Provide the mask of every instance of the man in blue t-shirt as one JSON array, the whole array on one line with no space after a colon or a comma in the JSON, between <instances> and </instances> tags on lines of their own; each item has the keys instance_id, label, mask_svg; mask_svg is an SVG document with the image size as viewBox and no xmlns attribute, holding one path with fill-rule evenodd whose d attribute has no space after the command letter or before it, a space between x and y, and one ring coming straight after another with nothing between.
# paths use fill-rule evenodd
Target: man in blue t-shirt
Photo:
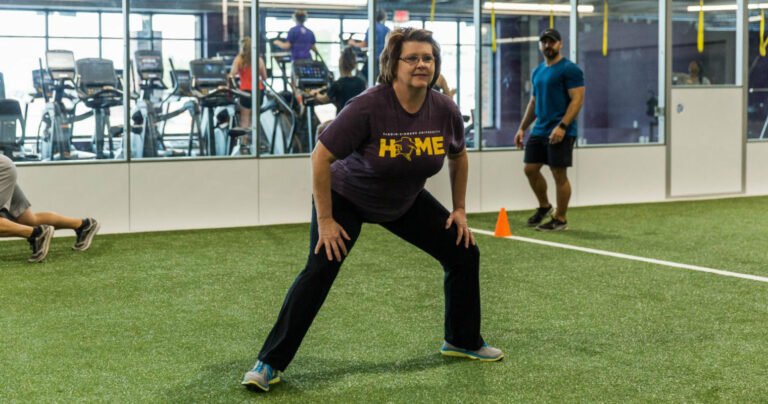
<instances>
[{"instance_id":1,"label":"man in blue t-shirt","mask_svg":"<svg viewBox=\"0 0 768 404\"><path fill-rule=\"evenodd\" d=\"M379 9L376 15L376 22L374 27L375 33L375 38L373 50L375 55L374 70L374 80L376 80L379 74L379 59L385 45L386 37L389 34L390 30L384 23L386 19L387 15L385 10ZM366 29L365 39L362 41L351 39L348 41L348 45L355 46L359 48L365 47L369 47L369 33ZM359 73L364 77L367 77L368 66L367 61Z\"/></svg>"},{"instance_id":2,"label":"man in blue t-shirt","mask_svg":"<svg viewBox=\"0 0 768 404\"><path fill-rule=\"evenodd\" d=\"M309 50L315 50L316 39L314 33L303 25L308 17L306 10L295 10L293 17L296 25L289 30L287 37L287 41L279 40L275 40L274 43L283 50L290 50L291 54L291 60L294 61L306 59L313 59Z\"/></svg>"},{"instance_id":3,"label":"man in blue t-shirt","mask_svg":"<svg viewBox=\"0 0 768 404\"><path fill-rule=\"evenodd\" d=\"M515 136L515 144L522 149L525 131L535 121L529 139L525 144L524 171L539 202L539 208L528 220L528 225L542 231L552 231L565 230L567 226L566 213L571 194L571 186L567 176L567 168L571 166L573 150L577 135L576 118L583 104L585 89L583 73L578 66L561 55L562 41L560 33L553 29L546 29L540 36L540 49L546 60L532 72L533 93L520 126ZM555 180L556 188L557 207L549 222L541 224L544 219L553 209L547 198L547 183L540 171L544 164L549 166Z\"/></svg>"}]
</instances>

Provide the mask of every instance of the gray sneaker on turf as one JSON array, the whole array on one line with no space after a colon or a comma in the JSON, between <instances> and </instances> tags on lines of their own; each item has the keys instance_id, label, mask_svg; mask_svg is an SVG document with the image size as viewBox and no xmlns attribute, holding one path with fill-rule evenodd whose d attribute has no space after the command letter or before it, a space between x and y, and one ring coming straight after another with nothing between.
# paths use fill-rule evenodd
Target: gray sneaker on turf
<instances>
[{"instance_id":1,"label":"gray sneaker on turf","mask_svg":"<svg viewBox=\"0 0 768 404\"><path fill-rule=\"evenodd\" d=\"M281 381L280 372L275 370L270 365L258 360L253 369L245 374L244 378L241 384L247 387L255 386L264 391L269 391L270 385L278 383Z\"/></svg>"},{"instance_id":2,"label":"gray sneaker on turf","mask_svg":"<svg viewBox=\"0 0 768 404\"><path fill-rule=\"evenodd\" d=\"M552 216L551 220L546 223L539 225L535 229L539 231L560 231L567 230L567 221L562 221Z\"/></svg>"},{"instance_id":3,"label":"gray sneaker on turf","mask_svg":"<svg viewBox=\"0 0 768 404\"><path fill-rule=\"evenodd\" d=\"M40 225L35 228L35 232L39 232L36 236L32 236L27 239L30 245L33 254L28 258L28 262L33 263L41 262L46 258L54 232L54 227L49 225Z\"/></svg>"},{"instance_id":4,"label":"gray sneaker on turf","mask_svg":"<svg viewBox=\"0 0 768 404\"><path fill-rule=\"evenodd\" d=\"M479 350L468 350L457 347L445 341L440 349L440 353L445 356L466 358L486 362L491 362L498 361L504 358L504 354L500 349L484 344Z\"/></svg>"},{"instance_id":5,"label":"gray sneaker on turf","mask_svg":"<svg viewBox=\"0 0 768 404\"><path fill-rule=\"evenodd\" d=\"M83 223L80 228L76 229L76 241L72 248L73 250L80 251L85 251L90 247L94 237L100 228L100 223L95 219L91 218L83 219Z\"/></svg>"}]
</instances>

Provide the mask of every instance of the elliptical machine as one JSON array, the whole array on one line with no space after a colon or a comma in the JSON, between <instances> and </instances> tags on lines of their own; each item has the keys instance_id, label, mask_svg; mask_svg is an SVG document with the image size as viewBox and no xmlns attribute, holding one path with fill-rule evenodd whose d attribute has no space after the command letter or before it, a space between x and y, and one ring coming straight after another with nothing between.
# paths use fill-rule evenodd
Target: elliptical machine
<instances>
[{"instance_id":1,"label":"elliptical machine","mask_svg":"<svg viewBox=\"0 0 768 404\"><path fill-rule=\"evenodd\" d=\"M219 59L197 59L190 62L190 71L192 79L192 91L196 96L202 111L201 122L201 134L200 141L202 154L210 156L223 156L229 154L231 141L230 136L230 131L232 127L232 117L228 111L229 107L234 106L236 93L228 85L228 70L223 60ZM242 135L241 130L232 134Z\"/></svg>"},{"instance_id":2,"label":"elliptical machine","mask_svg":"<svg viewBox=\"0 0 768 404\"><path fill-rule=\"evenodd\" d=\"M43 160L66 160L79 157L73 150L72 140L74 123L88 118L93 115L93 110L78 116L75 112L79 100L77 96L72 94L76 87L74 80L76 75L76 66L73 52L65 50L48 50L46 54L47 73L42 67L42 60L40 64L41 75L48 74L52 85L52 89L47 88L49 81L44 77L40 77L41 92L46 103L41 124L38 131L38 149Z\"/></svg>"},{"instance_id":3,"label":"elliptical machine","mask_svg":"<svg viewBox=\"0 0 768 404\"><path fill-rule=\"evenodd\" d=\"M163 81L164 71L161 51L140 50L135 52L136 70L140 80L140 96L136 106L136 110L132 115L133 127L138 133L139 137L133 152L134 157L166 157L173 155L173 151L166 148L163 138L165 125L167 121L188 112L192 119L190 131L190 140L194 135L195 130L200 131L200 126L197 112L198 106L194 99L186 101L180 110L170 111L169 99L174 96L179 97L189 95L184 92L190 89L180 88L176 73L172 75L174 79L174 86L171 92L167 97L160 99L155 96L156 91L165 91L169 89ZM164 130L159 131L157 127L161 122ZM191 156L191 139L190 148L187 153Z\"/></svg>"},{"instance_id":4,"label":"elliptical machine","mask_svg":"<svg viewBox=\"0 0 768 404\"><path fill-rule=\"evenodd\" d=\"M79 99L88 107L92 109L95 120L95 130L92 139L92 150L96 155L96 159L115 158L113 136L121 134L123 130L122 126L110 127L110 108L122 105L123 101L123 92L117 89L118 81L112 61L107 59L91 58L77 60L76 64L77 74L77 91ZM108 154L104 154L105 133L108 138Z\"/></svg>"},{"instance_id":5,"label":"elliptical machine","mask_svg":"<svg viewBox=\"0 0 768 404\"><path fill-rule=\"evenodd\" d=\"M325 87L329 87L333 81L333 75L322 60L311 60L307 59L294 61L293 66L293 81L298 89L306 94L310 90ZM314 129L319 125L318 119L314 112L315 98L305 95L302 100L305 107L304 112L306 124L301 128L302 132L306 132L307 145L307 152L311 152L314 149L315 137ZM302 149L304 145L302 138L301 140ZM305 151L301 150L299 152Z\"/></svg>"}]
</instances>

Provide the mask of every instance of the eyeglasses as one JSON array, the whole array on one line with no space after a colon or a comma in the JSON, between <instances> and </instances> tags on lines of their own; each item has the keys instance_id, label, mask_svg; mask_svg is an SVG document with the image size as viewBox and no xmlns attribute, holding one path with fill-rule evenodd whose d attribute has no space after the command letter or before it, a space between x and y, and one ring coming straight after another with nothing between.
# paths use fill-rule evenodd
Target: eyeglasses
<instances>
[{"instance_id":1,"label":"eyeglasses","mask_svg":"<svg viewBox=\"0 0 768 404\"><path fill-rule=\"evenodd\" d=\"M419 56L415 55L411 55L400 59L401 60L412 66L417 65L421 61L428 65L432 64L436 59L431 55L427 55Z\"/></svg>"}]
</instances>

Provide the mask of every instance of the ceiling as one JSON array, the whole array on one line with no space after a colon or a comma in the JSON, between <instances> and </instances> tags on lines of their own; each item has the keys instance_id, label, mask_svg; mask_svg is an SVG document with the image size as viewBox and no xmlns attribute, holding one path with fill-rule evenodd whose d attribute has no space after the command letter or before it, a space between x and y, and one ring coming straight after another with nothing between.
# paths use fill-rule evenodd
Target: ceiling
<instances>
[{"instance_id":1,"label":"ceiling","mask_svg":"<svg viewBox=\"0 0 768 404\"><path fill-rule=\"evenodd\" d=\"M0 7L7 8L38 8L61 9L103 9L120 10L122 6L122 0L0 0ZM202 12L206 11L217 12L221 10L222 0L130 0L132 9L141 10L168 10ZM610 15L614 18L619 18L623 16L631 16L654 17L658 12L659 0L608 0ZM415 15L429 15L431 10L431 2L427 0L377 0L377 7L390 11L397 10L406 10ZM472 10L473 0L435 0L437 16L472 16ZM688 5L698 5L698 0L673 0L675 10L683 11ZM593 5L597 12L602 12L603 0L581 0L580 4ZM518 3L534 4L550 4L548 0L509 0ZM734 4L736 0L721 0L716 2L708 0L706 4ZM227 0L231 8L237 8L238 0ZM570 2L563 0L555 0L554 4L565 5ZM250 7L251 0L244 0L246 7ZM269 0L273 3L280 3L282 0ZM504 0L498 0L496 4L508 2ZM294 6L286 6L285 11L290 10ZM344 0L328 0L337 3ZM365 8L361 8L360 12L365 12ZM487 0L481 0L484 4Z\"/></svg>"}]
</instances>

